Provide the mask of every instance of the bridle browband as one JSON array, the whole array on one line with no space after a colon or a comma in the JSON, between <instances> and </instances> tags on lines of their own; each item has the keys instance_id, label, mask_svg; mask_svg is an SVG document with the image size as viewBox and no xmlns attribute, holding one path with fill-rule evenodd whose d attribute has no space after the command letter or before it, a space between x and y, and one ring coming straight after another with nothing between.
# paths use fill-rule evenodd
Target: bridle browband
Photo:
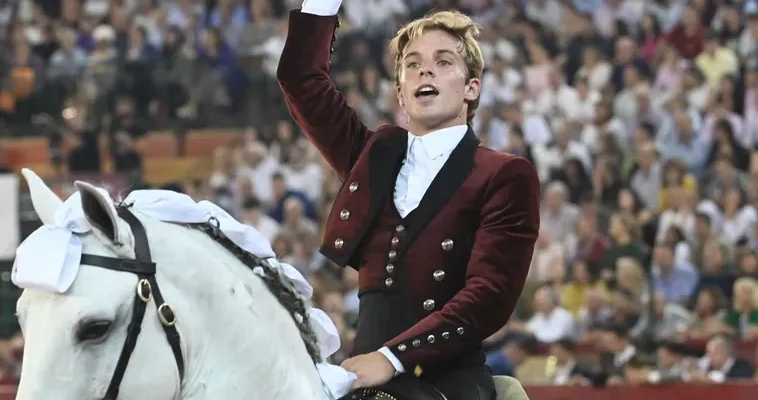
<instances>
[{"instance_id":1,"label":"bridle browband","mask_svg":"<svg viewBox=\"0 0 758 400\"><path fill-rule=\"evenodd\" d=\"M127 336L114 371L112 378L103 400L117 400L121 384L131 356L135 348L145 314L148 303L154 298L157 308L158 317L175 358L181 383L183 379L185 366L181 348L181 339L175 325L177 318L171 306L164 300L155 277L156 271L156 264L152 261L148 238L144 226L127 207L119 207L117 212L120 217L128 223L134 236L135 246L135 259L131 260L87 254L82 254L80 264L94 266L116 271L133 273L139 277L133 304L131 320L127 329Z\"/></svg>"}]
</instances>

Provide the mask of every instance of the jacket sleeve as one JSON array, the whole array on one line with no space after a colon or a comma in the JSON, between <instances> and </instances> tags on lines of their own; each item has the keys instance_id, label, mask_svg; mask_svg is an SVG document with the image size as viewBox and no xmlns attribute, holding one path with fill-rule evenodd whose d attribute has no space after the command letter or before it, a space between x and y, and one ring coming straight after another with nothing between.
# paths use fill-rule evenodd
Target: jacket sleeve
<instances>
[{"instance_id":1,"label":"jacket sleeve","mask_svg":"<svg viewBox=\"0 0 758 400\"><path fill-rule=\"evenodd\" d=\"M344 181L372 133L360 120L355 110L349 107L343 94L339 92L330 78L330 60L339 22L337 16L320 16L294 10L290 12L288 36L278 65L277 78L291 115L309 139Z\"/></svg>"},{"instance_id":2,"label":"jacket sleeve","mask_svg":"<svg viewBox=\"0 0 758 400\"><path fill-rule=\"evenodd\" d=\"M434 369L457 357L480 347L482 341L500 329L508 320L523 289L539 230L539 181L533 165L521 157L514 157L504 162L491 178L486 189L480 219L467 269L465 286L438 311L434 312L413 326L385 344L402 363L405 370L420 374L423 370Z\"/></svg>"}]
</instances>

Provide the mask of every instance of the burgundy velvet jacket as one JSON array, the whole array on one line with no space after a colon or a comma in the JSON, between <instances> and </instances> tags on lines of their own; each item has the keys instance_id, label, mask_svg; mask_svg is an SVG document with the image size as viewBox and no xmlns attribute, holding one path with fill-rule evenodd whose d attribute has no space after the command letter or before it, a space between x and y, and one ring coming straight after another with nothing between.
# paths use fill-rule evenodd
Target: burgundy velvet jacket
<instances>
[{"instance_id":1,"label":"burgundy velvet jacket","mask_svg":"<svg viewBox=\"0 0 758 400\"><path fill-rule=\"evenodd\" d=\"M404 246L396 257L406 264L412 300L421 315L414 326L385 343L409 371L439 366L479 347L483 340L501 328L512 314L525 282L539 229L539 181L534 168L526 159L480 147L470 128L429 188L417 210L420 223L404 232ZM279 64L277 76L292 116L344 182L328 219L321 252L337 264L358 266L361 261L373 257L386 259L388 254L355 254L385 202L391 200L397 169L394 162L407 151L407 131L395 126L384 126L375 131L369 131L330 80L330 54L339 22L337 16L325 17L291 11L288 37ZM360 268L360 289L384 286L386 278L384 261L378 261L373 269ZM434 299L433 311L429 312L425 299ZM447 278L439 280L440 271L445 271Z\"/></svg>"}]
</instances>

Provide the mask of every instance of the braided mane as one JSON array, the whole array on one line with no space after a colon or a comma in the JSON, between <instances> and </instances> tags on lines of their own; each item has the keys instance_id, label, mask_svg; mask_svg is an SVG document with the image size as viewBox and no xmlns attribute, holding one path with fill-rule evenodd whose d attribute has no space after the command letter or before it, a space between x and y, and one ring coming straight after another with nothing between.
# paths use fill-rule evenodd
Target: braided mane
<instances>
[{"instance_id":1,"label":"braided mane","mask_svg":"<svg viewBox=\"0 0 758 400\"><path fill-rule=\"evenodd\" d=\"M321 356L316 334L307 317L307 307L306 302L299 294L291 282L266 261L244 250L228 239L220 229L217 220L213 219L203 224L192 224L189 225L206 233L213 239L224 247L252 271L255 267L260 267L264 270L264 274L260 276L271 293L276 297L279 302L292 316L306 347L307 351L313 362L317 364L321 362Z\"/></svg>"}]
</instances>

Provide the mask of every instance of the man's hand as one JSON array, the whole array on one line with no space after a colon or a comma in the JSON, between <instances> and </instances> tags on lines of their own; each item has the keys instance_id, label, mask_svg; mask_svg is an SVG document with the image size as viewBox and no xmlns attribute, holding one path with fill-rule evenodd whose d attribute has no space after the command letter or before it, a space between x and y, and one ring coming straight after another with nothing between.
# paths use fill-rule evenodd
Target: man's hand
<instances>
[{"instance_id":1,"label":"man's hand","mask_svg":"<svg viewBox=\"0 0 758 400\"><path fill-rule=\"evenodd\" d=\"M388 358L379 352L374 352L350 358L341 363L341 367L357 375L357 379L353 385L353 389L366 388L375 387L389 382L395 375L396 370Z\"/></svg>"}]
</instances>

